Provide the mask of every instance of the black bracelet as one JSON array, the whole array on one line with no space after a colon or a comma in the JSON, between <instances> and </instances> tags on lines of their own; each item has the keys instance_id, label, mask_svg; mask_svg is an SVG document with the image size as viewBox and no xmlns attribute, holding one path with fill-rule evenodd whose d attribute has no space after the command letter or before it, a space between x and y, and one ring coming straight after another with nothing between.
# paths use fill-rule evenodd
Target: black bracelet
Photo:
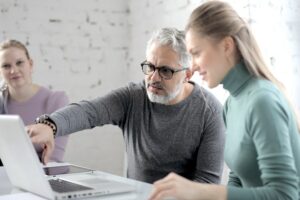
<instances>
[{"instance_id":1,"label":"black bracelet","mask_svg":"<svg viewBox=\"0 0 300 200\"><path fill-rule=\"evenodd\" d=\"M43 116L38 116L40 117L36 118L35 123L37 124L41 123L39 124L44 124L48 126L52 129L54 137L56 136L57 129L55 124L50 118L48 115L41 115Z\"/></svg>"}]
</instances>

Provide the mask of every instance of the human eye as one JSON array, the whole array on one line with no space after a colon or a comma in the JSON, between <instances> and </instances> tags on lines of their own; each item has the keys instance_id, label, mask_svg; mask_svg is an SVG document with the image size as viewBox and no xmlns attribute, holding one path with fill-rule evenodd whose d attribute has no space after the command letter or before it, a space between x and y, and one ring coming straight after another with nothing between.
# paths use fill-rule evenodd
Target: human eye
<instances>
[{"instance_id":1,"label":"human eye","mask_svg":"<svg viewBox=\"0 0 300 200\"><path fill-rule=\"evenodd\" d=\"M194 55L197 57L201 56L201 51L199 50L197 51L196 51Z\"/></svg>"},{"instance_id":2,"label":"human eye","mask_svg":"<svg viewBox=\"0 0 300 200\"><path fill-rule=\"evenodd\" d=\"M10 67L10 65L8 64L4 64L0 67L4 69L9 69Z\"/></svg>"},{"instance_id":3,"label":"human eye","mask_svg":"<svg viewBox=\"0 0 300 200\"><path fill-rule=\"evenodd\" d=\"M201 50L200 49L196 49L190 52L191 56L195 57L199 57L201 54Z\"/></svg>"},{"instance_id":4,"label":"human eye","mask_svg":"<svg viewBox=\"0 0 300 200\"><path fill-rule=\"evenodd\" d=\"M166 77L168 77L173 74L174 70L169 67L165 66L163 66L159 68L160 74L161 74Z\"/></svg>"},{"instance_id":5,"label":"human eye","mask_svg":"<svg viewBox=\"0 0 300 200\"><path fill-rule=\"evenodd\" d=\"M144 63L143 65L143 69L144 73L149 75L150 74L155 70L155 66L150 63Z\"/></svg>"},{"instance_id":6,"label":"human eye","mask_svg":"<svg viewBox=\"0 0 300 200\"><path fill-rule=\"evenodd\" d=\"M20 66L25 62L21 60L17 61L16 64L18 66Z\"/></svg>"},{"instance_id":7,"label":"human eye","mask_svg":"<svg viewBox=\"0 0 300 200\"><path fill-rule=\"evenodd\" d=\"M170 68L166 66L162 66L160 69L160 71L166 73L174 71Z\"/></svg>"},{"instance_id":8,"label":"human eye","mask_svg":"<svg viewBox=\"0 0 300 200\"><path fill-rule=\"evenodd\" d=\"M148 72L152 72L155 71L155 66L153 64L149 63L147 65L147 70Z\"/></svg>"}]
</instances>

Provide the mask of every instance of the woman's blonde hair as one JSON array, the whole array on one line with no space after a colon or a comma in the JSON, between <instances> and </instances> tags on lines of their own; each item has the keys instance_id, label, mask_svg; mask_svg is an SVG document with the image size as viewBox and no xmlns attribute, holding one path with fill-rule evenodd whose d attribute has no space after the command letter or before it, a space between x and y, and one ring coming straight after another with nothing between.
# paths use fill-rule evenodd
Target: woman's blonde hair
<instances>
[{"instance_id":1,"label":"woman's blonde hair","mask_svg":"<svg viewBox=\"0 0 300 200\"><path fill-rule=\"evenodd\" d=\"M204 3L193 11L189 19L185 29L187 31L192 30L198 33L202 36L208 36L214 40L219 41L228 36L232 37L235 42L237 50L245 65L248 71L253 75L260 78L266 79L274 83L285 96L291 106L292 107L297 118L298 128L300 131L300 124L298 116L296 111L289 98L283 85L271 72L268 68L264 60L258 45L248 25L237 13L230 5L224 2L220 1L209 1Z\"/></svg>"},{"instance_id":2,"label":"woman's blonde hair","mask_svg":"<svg viewBox=\"0 0 300 200\"><path fill-rule=\"evenodd\" d=\"M30 59L29 53L25 45L22 43L16 40L15 40L10 39L6 40L0 43L0 51L13 47L18 48L24 51L26 55L27 58Z\"/></svg>"}]
</instances>

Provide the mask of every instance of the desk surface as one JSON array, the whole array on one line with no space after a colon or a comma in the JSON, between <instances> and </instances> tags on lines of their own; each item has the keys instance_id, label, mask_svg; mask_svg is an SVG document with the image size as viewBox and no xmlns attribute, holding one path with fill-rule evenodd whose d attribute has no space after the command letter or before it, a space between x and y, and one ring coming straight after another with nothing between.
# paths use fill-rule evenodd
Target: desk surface
<instances>
[{"instance_id":1,"label":"desk surface","mask_svg":"<svg viewBox=\"0 0 300 200\"><path fill-rule=\"evenodd\" d=\"M136 188L136 192L132 193L127 193L116 195L107 196L103 196L96 198L87 198L90 200L94 199L109 200L147 200L152 188L151 184L149 184L118 176L103 172L98 172L100 173L107 177L108 179L115 180L126 183L132 185ZM2 194L3 195L12 194L17 192L18 193L22 192L23 191L16 190L11 184L6 174L4 167L0 167L0 198Z\"/></svg>"}]
</instances>

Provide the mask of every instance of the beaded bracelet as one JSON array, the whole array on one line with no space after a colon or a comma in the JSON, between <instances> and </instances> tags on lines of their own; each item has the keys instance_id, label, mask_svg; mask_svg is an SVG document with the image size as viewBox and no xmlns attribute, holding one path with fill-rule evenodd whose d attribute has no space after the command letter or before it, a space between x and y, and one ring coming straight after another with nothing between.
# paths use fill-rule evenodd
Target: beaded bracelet
<instances>
[{"instance_id":1,"label":"beaded bracelet","mask_svg":"<svg viewBox=\"0 0 300 200\"><path fill-rule=\"evenodd\" d=\"M44 124L48 126L52 129L54 137L55 137L57 130L57 129L54 123L50 122L51 119L50 119L48 115L43 115L39 117L35 120L35 121L36 124L41 123L39 124Z\"/></svg>"}]
</instances>

